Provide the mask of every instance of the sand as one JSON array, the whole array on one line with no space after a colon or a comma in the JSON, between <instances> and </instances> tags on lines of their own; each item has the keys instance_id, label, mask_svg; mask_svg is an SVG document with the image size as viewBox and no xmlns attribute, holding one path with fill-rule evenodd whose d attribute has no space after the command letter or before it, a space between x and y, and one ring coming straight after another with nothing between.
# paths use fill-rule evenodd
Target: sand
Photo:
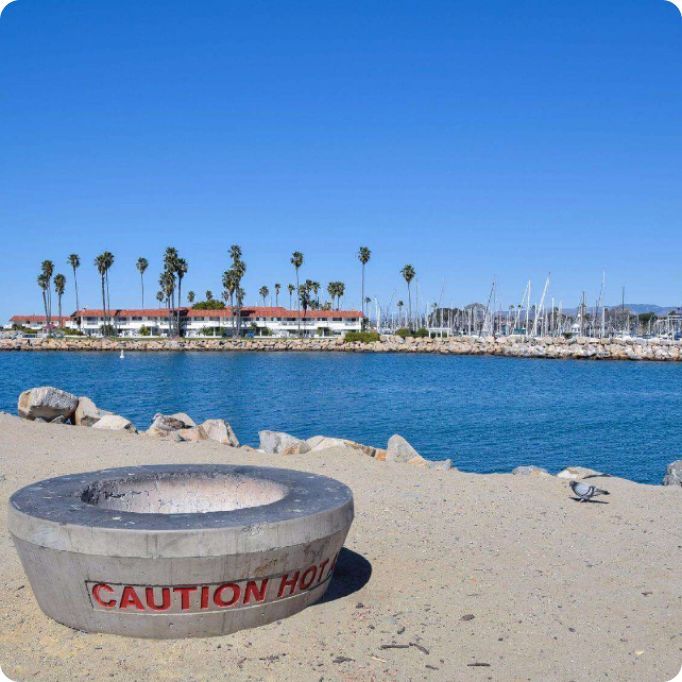
<instances>
[{"instance_id":1,"label":"sand","mask_svg":"<svg viewBox=\"0 0 682 682\"><path fill-rule=\"evenodd\" d=\"M611 492L606 504L578 504L571 499L566 481L555 478L439 472L378 461L342 448L284 458L208 443L168 443L130 434L27 422L0 414L0 494L4 507L12 491L39 478L120 465L173 462L261 463L321 473L342 480L355 491L356 517L326 600L287 620L224 637L169 641L152 641L77 632L51 621L38 609L7 532L5 513L0 541L0 666L11 679L20 680L422 680L629 680L662 682L674 678L682 664L682 489L641 485L620 479L599 479Z\"/></svg>"}]
</instances>

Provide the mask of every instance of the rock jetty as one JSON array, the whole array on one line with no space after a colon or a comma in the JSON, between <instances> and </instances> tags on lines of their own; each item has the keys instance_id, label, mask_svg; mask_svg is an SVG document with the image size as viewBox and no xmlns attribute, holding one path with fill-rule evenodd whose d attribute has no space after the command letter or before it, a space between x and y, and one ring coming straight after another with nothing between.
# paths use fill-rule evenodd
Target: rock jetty
<instances>
[{"instance_id":1,"label":"rock jetty","mask_svg":"<svg viewBox=\"0 0 682 682\"><path fill-rule=\"evenodd\" d=\"M276 351L309 352L437 353L444 355L485 355L524 358L656 361L682 361L682 342L663 339L640 339L546 338L524 339L520 337L485 337L409 338L405 339L395 336L382 336L379 341L367 343L359 342L346 342L341 338L282 339L278 338L231 339L203 338L181 339L127 339L74 337L30 339L0 339L0 351L139 351L148 352L161 351L240 351L261 352Z\"/></svg>"}]
</instances>

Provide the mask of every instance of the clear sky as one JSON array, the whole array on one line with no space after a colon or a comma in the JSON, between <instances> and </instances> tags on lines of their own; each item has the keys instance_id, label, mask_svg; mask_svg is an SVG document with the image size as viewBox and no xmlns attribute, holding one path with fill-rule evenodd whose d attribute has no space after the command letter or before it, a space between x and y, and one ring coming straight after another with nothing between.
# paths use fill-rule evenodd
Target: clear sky
<instances>
[{"instance_id":1,"label":"clear sky","mask_svg":"<svg viewBox=\"0 0 682 682\"><path fill-rule=\"evenodd\" d=\"M359 245L372 248L366 291L384 302L406 296L399 269L408 262L417 270L421 299L459 305L487 298L492 278L497 277L500 303L517 302L529 277L538 295L548 271L552 272L551 296L574 307L583 289L592 302L606 270L606 303L619 302L623 283L628 301L670 305L682 303L682 16L666 0L490 0L319 2L124 0L16 0L0 17L0 316L41 311L36 277L41 259L51 258L69 279L65 308L74 308L67 254L80 254L81 303L96 308L99 298L93 256L108 248L117 258L111 273L112 307L133 306L140 301L136 257L148 257L147 301L153 300L164 247L174 244L190 264L183 288L218 293L230 243L241 244L247 264L247 302L256 302L259 286L295 281L288 257L293 249L305 252L303 278L346 281L346 305L360 306Z\"/></svg>"}]
</instances>

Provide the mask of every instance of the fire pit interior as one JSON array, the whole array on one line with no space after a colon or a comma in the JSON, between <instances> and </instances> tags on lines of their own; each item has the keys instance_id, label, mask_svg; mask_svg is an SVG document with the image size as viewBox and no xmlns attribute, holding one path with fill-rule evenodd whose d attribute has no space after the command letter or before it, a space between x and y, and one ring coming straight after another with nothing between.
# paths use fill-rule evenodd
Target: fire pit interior
<instances>
[{"instance_id":1,"label":"fire pit interior","mask_svg":"<svg viewBox=\"0 0 682 682\"><path fill-rule=\"evenodd\" d=\"M164 475L140 476L98 481L88 486L81 495L82 501L103 509L145 514L152 513L176 514L219 512L269 505L284 498L288 491L287 487L273 481L235 474L219 474L210 476L188 473L178 474L168 473Z\"/></svg>"}]
</instances>

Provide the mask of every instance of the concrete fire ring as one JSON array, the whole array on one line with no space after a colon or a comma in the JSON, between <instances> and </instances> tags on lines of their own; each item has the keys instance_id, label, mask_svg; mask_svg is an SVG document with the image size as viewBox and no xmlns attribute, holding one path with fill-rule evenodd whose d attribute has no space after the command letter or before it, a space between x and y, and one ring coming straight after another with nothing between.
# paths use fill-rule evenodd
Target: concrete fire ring
<instances>
[{"instance_id":1,"label":"concrete fire ring","mask_svg":"<svg viewBox=\"0 0 682 682\"><path fill-rule=\"evenodd\" d=\"M62 624L83 631L156 638L222 635L272 622L297 613L323 596L330 582L337 557L353 519L353 500L350 488L331 478L286 469L223 465L162 465L119 468L59 477L38 482L17 491L9 500L9 529L38 604L46 614Z\"/></svg>"}]
</instances>

